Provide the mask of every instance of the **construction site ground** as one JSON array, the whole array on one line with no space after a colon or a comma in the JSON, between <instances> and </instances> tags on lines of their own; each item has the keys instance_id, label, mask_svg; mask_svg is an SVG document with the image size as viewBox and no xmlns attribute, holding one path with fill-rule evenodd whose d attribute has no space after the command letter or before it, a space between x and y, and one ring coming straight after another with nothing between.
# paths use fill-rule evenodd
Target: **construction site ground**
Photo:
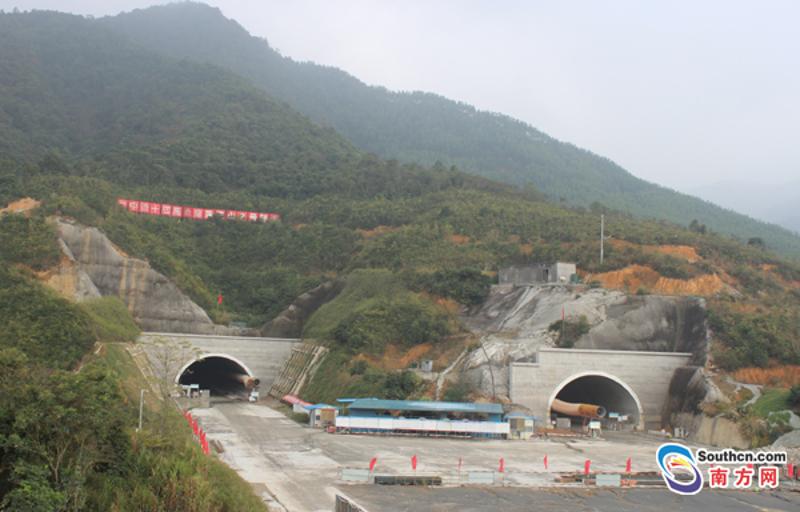
<instances>
[{"instance_id":1,"label":"construction site ground","mask_svg":"<svg viewBox=\"0 0 800 512\"><path fill-rule=\"evenodd\" d=\"M349 499L369 512L382 511L410 512L423 510L438 512L450 511L475 512L490 510L501 510L508 512L601 511L628 512L696 511L711 512L740 512L795 511L800 509L800 494L788 492L713 491L705 490L696 496L680 496L663 489L592 489L558 488L533 489L527 488L435 488L370 486L362 485L343 489Z\"/></svg>"},{"instance_id":2,"label":"construction site ground","mask_svg":"<svg viewBox=\"0 0 800 512\"><path fill-rule=\"evenodd\" d=\"M508 510L528 510L526 503L539 495L532 488L555 488L557 473L582 471L586 460L591 460L591 472L624 472L627 457L632 458L632 472L656 471L655 451L663 440L645 435L615 433L603 439L578 439L486 440L333 434L299 424L268 405L232 401L214 403L210 409L194 409L192 414L199 418L210 440L224 451L217 455L255 487L274 510L299 511L333 510L336 493L343 493L370 504L368 510L436 510L439 502L452 504L439 510L482 510L496 507L500 502L510 504ZM378 458L374 473L381 475L413 475L410 460L415 454L418 460L417 475L441 475L445 488L437 490L420 488L399 490L393 487L352 485L341 480L341 471L347 468L366 469L373 457ZM662 503L655 510L668 506L675 499L664 489L653 489L640 494L643 490L625 491L603 495L609 506L597 510L626 509L611 506L616 499L621 505L640 498L645 503ZM498 471L501 457L504 461L504 473L496 485L479 488L459 486L465 483L469 472ZM557 492L544 494L548 499L581 504L588 499L582 484L573 484L573 488L559 487ZM651 492L659 496L654 502L647 497ZM543 468L545 454L548 458L548 469ZM789 509L797 509L797 497ZM420 499L415 508L409 504ZM725 505L725 510L738 510Z\"/></svg>"}]
</instances>

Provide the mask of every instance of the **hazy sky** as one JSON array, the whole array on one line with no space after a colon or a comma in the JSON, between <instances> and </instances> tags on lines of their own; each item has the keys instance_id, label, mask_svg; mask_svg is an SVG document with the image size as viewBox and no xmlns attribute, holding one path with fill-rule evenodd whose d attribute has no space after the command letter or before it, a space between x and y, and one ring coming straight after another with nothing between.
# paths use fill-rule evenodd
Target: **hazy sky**
<instances>
[{"instance_id":1,"label":"hazy sky","mask_svg":"<svg viewBox=\"0 0 800 512\"><path fill-rule=\"evenodd\" d=\"M289 57L340 67L369 84L379 84L395 90L425 90L517 117L556 137L607 156L640 177L684 191L700 191L720 182L800 183L800 1L657 1L463 1L207 0ZM49 8L85 14L104 15L160 2L153 0L0 0L0 8Z\"/></svg>"}]
</instances>

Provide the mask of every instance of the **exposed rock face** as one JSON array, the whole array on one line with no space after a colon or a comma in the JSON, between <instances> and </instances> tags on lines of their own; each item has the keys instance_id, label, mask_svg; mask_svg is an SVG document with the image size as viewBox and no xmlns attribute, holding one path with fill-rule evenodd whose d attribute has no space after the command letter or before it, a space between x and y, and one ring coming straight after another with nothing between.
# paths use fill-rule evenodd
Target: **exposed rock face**
<instances>
[{"instance_id":1,"label":"exposed rock face","mask_svg":"<svg viewBox=\"0 0 800 512\"><path fill-rule=\"evenodd\" d=\"M701 366L705 364L707 352L707 332L705 322L705 304L703 299L689 297L631 296L619 291L600 289L585 289L571 286L547 285L514 287L507 285L494 286L487 301L480 307L464 316L464 323L475 333L481 335L482 347L472 352L464 365L468 376L487 395L503 395L507 393L508 368L509 362L530 360L541 346L554 346L557 333L549 332L549 326L562 318L562 313L568 320L584 317L592 328L576 342L574 347L596 349L693 352L692 365Z\"/></svg>"},{"instance_id":2,"label":"exposed rock face","mask_svg":"<svg viewBox=\"0 0 800 512\"><path fill-rule=\"evenodd\" d=\"M46 284L68 298L72 298L79 301L101 297L102 295L86 272L81 269L74 256L63 240L59 239L58 242L62 252L62 259L56 267L41 274L40 277Z\"/></svg>"},{"instance_id":3,"label":"exposed rock face","mask_svg":"<svg viewBox=\"0 0 800 512\"><path fill-rule=\"evenodd\" d=\"M688 439L693 442L720 447L743 449L750 449L750 442L741 434L738 423L722 416L710 417L700 414L681 413L673 417L672 424L676 427L680 427L690 433Z\"/></svg>"},{"instance_id":4,"label":"exposed rock face","mask_svg":"<svg viewBox=\"0 0 800 512\"><path fill-rule=\"evenodd\" d=\"M187 297L168 278L152 269L146 261L128 257L115 247L100 230L59 219L57 225L64 253L73 269L64 272L73 272L76 284L73 294L75 299L82 300L94 296L118 296L124 301L137 324L145 331L172 332L203 334L242 334L242 330L214 324L203 309Z\"/></svg>"},{"instance_id":5,"label":"exposed rock face","mask_svg":"<svg viewBox=\"0 0 800 512\"><path fill-rule=\"evenodd\" d=\"M676 415L682 413L696 414L700 412L700 404L704 402L712 402L728 400L724 395L714 384L701 367L689 366L676 370L669 387L668 398L662 418L672 418Z\"/></svg>"},{"instance_id":6,"label":"exposed rock face","mask_svg":"<svg viewBox=\"0 0 800 512\"><path fill-rule=\"evenodd\" d=\"M690 352L694 354L692 364L705 365L707 352L704 299L683 297L645 296L626 296L623 303L611 304L606 307L607 318L576 342L575 346L579 348L679 352Z\"/></svg>"},{"instance_id":7,"label":"exposed rock face","mask_svg":"<svg viewBox=\"0 0 800 512\"><path fill-rule=\"evenodd\" d=\"M295 301L271 321L263 326L260 335L268 337L274 337L297 338L301 337L304 325L307 320L317 309L337 296L344 286L344 282L336 281L330 281L320 285L313 289L300 295Z\"/></svg>"}]
</instances>

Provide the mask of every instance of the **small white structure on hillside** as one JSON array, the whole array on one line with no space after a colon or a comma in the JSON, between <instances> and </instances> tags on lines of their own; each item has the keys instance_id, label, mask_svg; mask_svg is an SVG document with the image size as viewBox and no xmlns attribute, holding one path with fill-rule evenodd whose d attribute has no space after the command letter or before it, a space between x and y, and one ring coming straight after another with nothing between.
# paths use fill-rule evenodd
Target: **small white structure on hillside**
<instances>
[{"instance_id":1,"label":"small white structure on hillside","mask_svg":"<svg viewBox=\"0 0 800 512\"><path fill-rule=\"evenodd\" d=\"M516 286L528 286L547 283L568 283L573 282L577 277L577 268L575 263L556 262L551 264L541 263L537 263L526 265L516 265L499 270L499 284L510 284Z\"/></svg>"}]
</instances>

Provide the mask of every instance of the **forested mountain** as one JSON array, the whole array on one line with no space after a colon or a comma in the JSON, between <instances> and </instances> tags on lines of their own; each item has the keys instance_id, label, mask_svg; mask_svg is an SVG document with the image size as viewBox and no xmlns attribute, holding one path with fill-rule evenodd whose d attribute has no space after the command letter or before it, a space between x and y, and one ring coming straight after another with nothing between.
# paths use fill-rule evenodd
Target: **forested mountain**
<instances>
[{"instance_id":1,"label":"forested mountain","mask_svg":"<svg viewBox=\"0 0 800 512\"><path fill-rule=\"evenodd\" d=\"M644 218L665 219L685 226L695 219L714 230L746 239L760 236L770 248L795 257L800 256L800 237L775 225L764 223L693 197L641 180L607 159L550 137L527 124L501 114L478 111L472 106L427 93L396 93L381 87L371 87L339 69L294 61L279 54L263 40L251 36L235 22L227 19L216 9L203 4L181 3L135 11L99 21L111 29L150 49L169 56L216 64L232 70L321 124L332 126L359 147L384 157L430 165L437 161L456 166L471 173L517 185L533 184L553 199L584 207L597 203Z\"/></svg>"},{"instance_id":2,"label":"forested mountain","mask_svg":"<svg viewBox=\"0 0 800 512\"><path fill-rule=\"evenodd\" d=\"M321 128L236 75L212 65L168 58L135 44L95 20L48 12L0 15L0 61L4 67L0 95L0 131L3 148L0 163L0 203L26 195L42 200L45 213L60 213L101 228L126 252L149 260L220 321L241 320L255 326L273 317L297 296L320 282L363 268L384 268L407 279L409 287L428 282L438 295L458 297L430 281L458 282L449 272L479 280L506 264L565 259L576 261L584 272L600 272L621 269L631 264L646 265L665 277L687 279L716 273L753 295L767 289L775 305L793 304L797 295L781 283L800 281L800 271L756 245L750 247L704 231L700 225L693 231L663 222L644 221L600 208L590 213L547 202L532 189L521 190L437 165L429 168L383 160L361 153L331 129ZM268 226L223 222L189 223L162 218L138 218L115 207L115 197L122 195L164 202L226 208L279 211L285 220ZM597 262L597 212L606 211L609 235L629 245L608 246L604 265ZM703 260L687 261L653 253L647 246L681 244L697 248ZM226 296L225 311L216 309L214 299L220 291ZM201 6L199 12L216 13Z\"/></svg>"},{"instance_id":3,"label":"forested mountain","mask_svg":"<svg viewBox=\"0 0 800 512\"><path fill-rule=\"evenodd\" d=\"M29 216L0 213L0 509L41 511L66 510L258 510L260 500L214 458L203 457L165 405L147 412L144 432L133 433L138 391L147 385L122 347L107 344L120 338L109 328L132 322L123 304L111 296L81 305L58 296L37 281L63 261L50 218L59 215L100 229L126 254L145 259L209 312L216 322L241 321L258 328L315 285L338 279L348 284L324 315L311 319L304 334L331 348L311 388L345 396L417 397L426 387L412 374L381 363L423 343L458 354L471 342L458 321L459 307L481 303L498 269L507 264L562 260L576 261L589 286L599 286L590 275L646 269L654 279L707 295L717 364L726 368L800 363L800 267L755 244L746 245L700 228L691 230L663 221L647 221L597 207L588 212L547 201L532 188L520 189L439 165L425 167L367 156L330 128L322 128L241 77L212 64L175 60L132 42L99 21L50 12L0 14L0 206L26 195L42 202ZM266 224L217 219L198 221L132 214L115 204L119 196L177 204L278 212L284 220ZM602 265L597 259L598 212L605 211L610 241ZM65 471L47 471L49 459L66 445ZM623 284L631 293L650 294L647 283ZM130 325L124 341L136 337L136 327ZM214 300L220 292L226 298L221 306Z\"/></svg>"}]
</instances>

